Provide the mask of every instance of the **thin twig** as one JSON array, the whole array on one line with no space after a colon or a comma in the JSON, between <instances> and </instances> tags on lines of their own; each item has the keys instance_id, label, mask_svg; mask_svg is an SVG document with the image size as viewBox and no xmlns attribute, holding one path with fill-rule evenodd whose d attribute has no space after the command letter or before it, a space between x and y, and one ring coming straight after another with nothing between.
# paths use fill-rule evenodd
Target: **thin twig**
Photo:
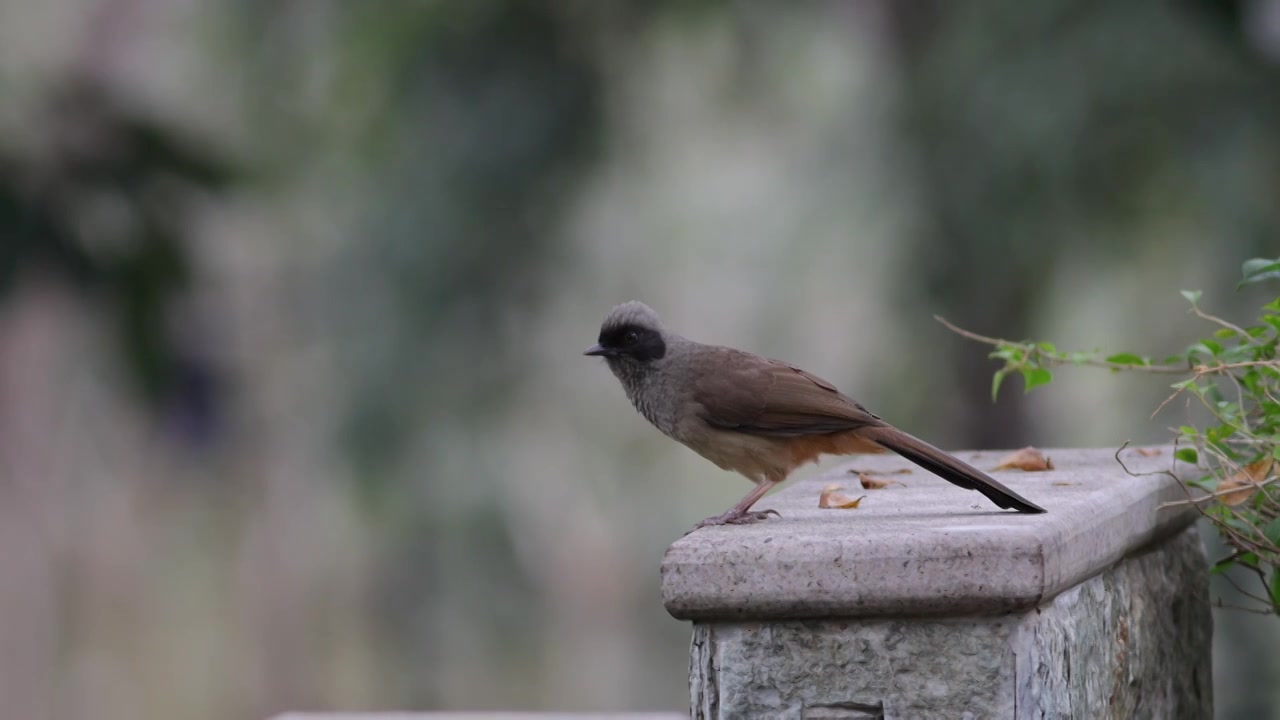
<instances>
[{"instance_id":1,"label":"thin twig","mask_svg":"<svg viewBox=\"0 0 1280 720\"><path fill-rule=\"evenodd\" d=\"M1230 377L1240 392L1240 384L1233 374L1226 371L1243 367L1262 366L1275 367L1280 370L1280 360L1265 360L1263 361L1246 361L1209 366L1205 365L1198 365L1188 371L1197 378L1212 374L1225 374ZM1155 408L1150 418L1154 418L1170 402L1187 390L1187 385L1178 388ZM1278 402L1265 388L1264 392L1272 402ZM1241 405L1243 408L1243 397L1241 393Z\"/></svg>"},{"instance_id":2,"label":"thin twig","mask_svg":"<svg viewBox=\"0 0 1280 720\"><path fill-rule=\"evenodd\" d=\"M1033 353L1050 364L1057 365L1076 364L1115 370L1131 370L1143 372L1169 374L1186 374L1198 376L1221 373L1233 369L1257 366L1280 368L1280 360L1260 360L1229 363L1219 363L1215 365L1178 366L1174 365L1148 365L1115 363L1089 358L1082 358L1077 361L1064 359L1053 353L1048 353L1033 343L1013 341L982 335L959 327L939 315L935 315L934 319L956 334L975 341L994 346L1005 345L1017 347L1028 353ZM1202 317L1222 323L1243 335L1244 331L1231 324L1209 315L1200 312Z\"/></svg>"},{"instance_id":3,"label":"thin twig","mask_svg":"<svg viewBox=\"0 0 1280 720\"><path fill-rule=\"evenodd\" d=\"M1280 401L1272 394L1269 386L1263 386L1263 391L1266 397L1273 403L1280 405Z\"/></svg>"},{"instance_id":4,"label":"thin twig","mask_svg":"<svg viewBox=\"0 0 1280 720\"><path fill-rule=\"evenodd\" d=\"M1217 324L1233 331L1252 344L1256 344L1255 340L1243 329L1225 320L1204 312L1196 304L1192 304L1192 311L1200 318Z\"/></svg>"},{"instance_id":5,"label":"thin twig","mask_svg":"<svg viewBox=\"0 0 1280 720\"><path fill-rule=\"evenodd\" d=\"M1228 543L1239 551L1246 551L1258 553L1267 549L1240 535L1231 527L1219 519L1209 514L1207 510L1200 504L1205 498L1195 498L1191 492L1191 488L1171 471L1164 471L1168 476L1173 477L1188 499L1187 501L1165 503L1158 506L1157 510L1169 507L1191 504L1199 514L1214 523L1226 538ZM1182 438L1178 435L1174 443L1174 456L1176 457L1178 446ZM1124 465L1121 461L1122 468L1132 476L1137 476ZM1119 459L1119 450L1116 457Z\"/></svg>"},{"instance_id":6,"label":"thin twig","mask_svg":"<svg viewBox=\"0 0 1280 720\"><path fill-rule=\"evenodd\" d=\"M1227 573L1222 573L1221 576L1240 594L1265 606L1271 606L1270 600L1257 596L1245 590Z\"/></svg>"},{"instance_id":7,"label":"thin twig","mask_svg":"<svg viewBox=\"0 0 1280 720\"><path fill-rule=\"evenodd\" d=\"M1177 397L1186 390L1186 385L1177 389L1162 402L1158 405L1149 418L1149 419L1153 419L1166 405Z\"/></svg>"},{"instance_id":8,"label":"thin twig","mask_svg":"<svg viewBox=\"0 0 1280 720\"><path fill-rule=\"evenodd\" d=\"M985 336L960 328L939 315L934 315L934 319L942 324L950 330L963 337L987 344L993 345L1008 344L1024 345L1024 343L1015 343L1002 339Z\"/></svg>"},{"instance_id":9,"label":"thin twig","mask_svg":"<svg viewBox=\"0 0 1280 720\"><path fill-rule=\"evenodd\" d=\"M1251 552L1272 566L1279 550L1258 525L1257 519L1265 526L1271 518L1270 508L1274 505L1280 516L1280 504L1265 488L1280 478L1271 474L1259 483L1227 454L1247 453L1246 448L1270 444L1252 435L1252 424L1262 421L1246 412L1246 390L1234 370L1256 367L1280 370L1280 359L1254 360L1227 363L1211 358L1211 364L1163 365L1116 363L1101 359L1101 353L1061 353L1049 346L985 336L959 327L935 314L935 320L961 337L999 348L994 355L1005 360L1000 376L1015 370L1073 365L1187 376L1152 412L1152 419L1188 390L1231 435L1215 442L1226 443L1221 450L1201 435L1189 438L1205 460L1199 467L1220 481L1243 474L1249 482L1195 496L1190 484L1174 473L1172 463L1168 470L1138 473L1129 469L1120 455L1130 442L1125 442L1115 453L1116 462L1131 476L1163 474L1173 478L1186 496L1186 500L1161 503L1157 509L1190 506L1214 523L1229 545L1241 552ZM1262 343L1240 327L1202 310L1193 302L1192 310L1197 317L1226 328L1239 337L1241 346L1258 346ZM1200 378L1224 375L1235 388L1238 402L1233 406L1226 402L1221 403L1224 407L1236 409L1229 421L1214 400L1221 397L1221 380L1199 385ZM1219 499L1242 491L1262 495L1245 514ZM1280 612L1280 604L1249 593L1228 577L1228 581L1244 596L1273 608L1262 613ZM1266 594L1271 591L1261 568L1246 566L1257 574ZM1277 401L1268 383L1261 383L1260 393L1273 403ZM1175 430L1175 458L1183 434Z\"/></svg>"},{"instance_id":10,"label":"thin twig","mask_svg":"<svg viewBox=\"0 0 1280 720\"><path fill-rule=\"evenodd\" d=\"M1273 552L1274 548L1269 543L1259 543L1242 534L1222 520L1209 514L1201 504L1219 495L1229 493L1231 490L1205 495L1198 498L1192 496L1190 488L1179 480L1179 485L1187 496L1188 500L1161 504L1157 509L1177 506L1192 505L1198 513L1212 521L1232 547L1263 555ZM1228 474L1221 469L1225 466L1238 469L1235 463L1210 446L1197 444L1199 451L1214 459L1218 466L1217 474L1224 477ZM1175 457L1181 436L1174 443L1174 453ZM1226 506L1233 516L1239 517L1232 508ZM1134 476L1125 466L1121 463L1126 472ZM1173 472L1165 471L1171 476L1177 479Z\"/></svg>"},{"instance_id":11,"label":"thin twig","mask_svg":"<svg viewBox=\"0 0 1280 720\"><path fill-rule=\"evenodd\" d=\"M1272 615L1276 613L1275 609L1267 608L1254 608L1238 605L1229 604L1218 598L1213 604L1214 607L1224 609L1248 612L1263 615Z\"/></svg>"},{"instance_id":12,"label":"thin twig","mask_svg":"<svg viewBox=\"0 0 1280 720\"><path fill-rule=\"evenodd\" d=\"M966 338L990 345L1008 345L1018 347L1026 352L1035 354L1053 365L1069 365L1076 364L1115 370L1133 370L1152 373L1175 374L1189 374L1193 372L1191 367L1160 365L1143 365L1114 363L1088 358L1084 358L1077 362L1063 359L1046 352L1032 343L1018 342L985 336L962 329L936 314L934 318L950 330Z\"/></svg>"},{"instance_id":13,"label":"thin twig","mask_svg":"<svg viewBox=\"0 0 1280 720\"><path fill-rule=\"evenodd\" d=\"M1255 553L1262 555L1274 555L1276 551L1275 545L1266 535L1262 528L1251 519L1237 511L1234 505L1224 505L1233 518L1243 525L1253 537L1249 541ZM1268 477L1263 483L1254 482L1249 475L1245 473L1246 478L1254 488L1254 492L1260 492L1263 484L1267 484L1279 478L1275 476ZM1266 579L1261 570L1257 570L1261 582L1267 591ZM1247 491L1249 486L1236 488L1237 491Z\"/></svg>"},{"instance_id":14,"label":"thin twig","mask_svg":"<svg viewBox=\"0 0 1280 720\"><path fill-rule=\"evenodd\" d=\"M1181 481L1176 474L1169 470L1159 470L1139 473L1131 470L1129 468L1120 456L1123 451L1130 445L1131 441L1127 439L1114 453L1114 457L1117 462L1125 473L1131 477L1144 477L1154 475L1165 475L1181 483ZM1177 447L1175 442L1174 450L1176 454Z\"/></svg>"},{"instance_id":15,"label":"thin twig","mask_svg":"<svg viewBox=\"0 0 1280 720\"><path fill-rule=\"evenodd\" d=\"M1234 373L1228 372L1224 376L1229 379L1236 389L1238 398L1238 406L1240 409L1240 419L1241 427L1245 434L1251 435L1252 431L1249 425L1248 415L1245 411L1245 402L1243 386L1236 377Z\"/></svg>"},{"instance_id":16,"label":"thin twig","mask_svg":"<svg viewBox=\"0 0 1280 720\"><path fill-rule=\"evenodd\" d=\"M1217 373L1226 370L1256 366L1280 368L1280 360L1256 360L1252 361L1242 361L1231 363L1220 363L1216 365L1198 365L1190 370L1198 375Z\"/></svg>"}]
</instances>

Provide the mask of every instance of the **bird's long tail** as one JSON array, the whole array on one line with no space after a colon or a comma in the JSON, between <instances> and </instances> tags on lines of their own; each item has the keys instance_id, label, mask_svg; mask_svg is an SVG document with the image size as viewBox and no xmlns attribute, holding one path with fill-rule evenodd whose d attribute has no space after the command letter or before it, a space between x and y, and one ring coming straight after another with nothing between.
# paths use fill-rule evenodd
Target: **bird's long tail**
<instances>
[{"instance_id":1,"label":"bird's long tail","mask_svg":"<svg viewBox=\"0 0 1280 720\"><path fill-rule=\"evenodd\" d=\"M1045 513L1045 509L1031 502L988 475L957 458L915 437L887 425L860 428L859 434L884 446L916 464L958 486L980 492L1001 508L1014 509L1023 513Z\"/></svg>"}]
</instances>

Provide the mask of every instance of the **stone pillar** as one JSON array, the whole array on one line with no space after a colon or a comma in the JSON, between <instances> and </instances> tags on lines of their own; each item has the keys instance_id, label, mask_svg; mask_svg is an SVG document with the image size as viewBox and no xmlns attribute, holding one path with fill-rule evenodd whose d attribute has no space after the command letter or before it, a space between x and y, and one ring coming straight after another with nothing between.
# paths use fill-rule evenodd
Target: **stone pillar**
<instances>
[{"instance_id":1,"label":"stone pillar","mask_svg":"<svg viewBox=\"0 0 1280 720\"><path fill-rule=\"evenodd\" d=\"M1048 450L1056 471L991 473L1050 512L1024 516L995 508L982 495L953 486L915 467L910 474L889 474L910 465L897 457L866 457L815 479L798 481L757 506L777 508L784 517L753 525L700 529L671 545L662 564L663 599L672 616L693 621L690 679L693 718L846 718L900 720L943 718L1212 718L1208 569L1190 506L1159 507L1187 496L1170 474L1128 475L1109 450ZM818 509L819 491L833 481L866 498L856 510ZM1138 474L1170 469L1171 447L1149 458L1129 449L1120 456ZM863 490L850 468L865 470L905 485ZM960 453L976 467L991 468L1000 453Z\"/></svg>"}]
</instances>

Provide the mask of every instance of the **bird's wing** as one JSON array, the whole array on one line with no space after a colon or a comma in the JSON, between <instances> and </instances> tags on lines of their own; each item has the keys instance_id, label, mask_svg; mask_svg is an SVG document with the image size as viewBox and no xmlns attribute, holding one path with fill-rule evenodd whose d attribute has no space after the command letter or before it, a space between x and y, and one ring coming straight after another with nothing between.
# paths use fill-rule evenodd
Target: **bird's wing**
<instances>
[{"instance_id":1,"label":"bird's wing","mask_svg":"<svg viewBox=\"0 0 1280 720\"><path fill-rule=\"evenodd\" d=\"M754 434L788 437L832 433L872 425L882 425L883 421L856 402L840 393L831 383L791 365L729 348L717 348L699 354L694 375L699 378L694 389L694 399L700 407L704 420L716 427Z\"/></svg>"}]
</instances>

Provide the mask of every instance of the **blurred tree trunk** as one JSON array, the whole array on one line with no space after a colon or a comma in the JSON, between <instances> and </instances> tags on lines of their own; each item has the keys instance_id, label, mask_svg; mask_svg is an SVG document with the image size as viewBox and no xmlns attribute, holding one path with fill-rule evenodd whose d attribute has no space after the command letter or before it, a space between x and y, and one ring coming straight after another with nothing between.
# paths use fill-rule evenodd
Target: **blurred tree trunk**
<instances>
[{"instance_id":1,"label":"blurred tree trunk","mask_svg":"<svg viewBox=\"0 0 1280 720\"><path fill-rule=\"evenodd\" d=\"M967 87L973 75L985 72L981 64L940 65L939 40L947 37L949 19L955 15L946 3L925 1L909 3L885 2L884 9L903 76L901 110L909 136L907 146L914 149L922 228L908 254L909 281L903 284L899 306L918 307L926 297L929 311L940 313L963 326L1012 337L1029 335L1053 248L1046 243L1003 242L990 231L1001 222L996 205L1004 199L992 193L977 196L962 189L992 182L993 178L974 178L983 170L966 157L979 142L964 113L940 112L957 86ZM1015 400L992 403L990 392L991 363L984 351L948 334L935 356L948 365L944 373L929 373L930 392L960 393L949 405L963 409L964 419L940 430L953 446L984 448L1016 447L1029 443L1034 435L1025 403Z\"/></svg>"},{"instance_id":2,"label":"blurred tree trunk","mask_svg":"<svg viewBox=\"0 0 1280 720\"><path fill-rule=\"evenodd\" d=\"M1035 4L1007 0L979 5L930 1L882 4L902 79L900 112L923 210L900 305L944 314L963 326L1012 340L1042 335L1047 287L1059 260L1087 258L1099 267L1132 264L1140 253L1199 253L1198 245L1212 243L1217 250L1202 262L1209 277L1214 263L1237 264L1280 234L1275 198L1280 184L1280 144L1274 131L1280 118L1276 65L1247 30L1248 13L1207 12L1203 3L1122 5L1051 0ZM1034 427L1019 396L990 403L991 364L983 351L951 338L941 350L953 376L943 381L964 395L959 444L984 447L1017 446L1032 440Z\"/></svg>"}]
</instances>

